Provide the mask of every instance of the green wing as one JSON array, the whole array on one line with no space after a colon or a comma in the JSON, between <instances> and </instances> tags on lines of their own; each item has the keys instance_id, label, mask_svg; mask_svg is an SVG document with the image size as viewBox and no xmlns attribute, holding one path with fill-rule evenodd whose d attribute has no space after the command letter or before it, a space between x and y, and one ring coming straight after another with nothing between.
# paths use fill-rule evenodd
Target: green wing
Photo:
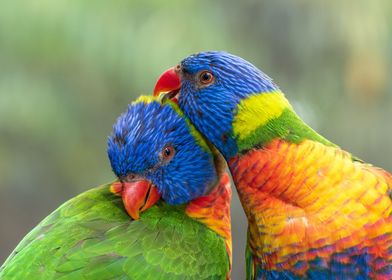
<instances>
[{"instance_id":1,"label":"green wing","mask_svg":"<svg viewBox=\"0 0 392 280\"><path fill-rule=\"evenodd\" d=\"M46 218L24 238L0 269L0 279L161 279L225 279L229 269L229 261L223 239L200 223L196 222L185 215L183 207L170 207L162 203L151 208L142 214L141 219L137 221L132 221L123 208L121 199L110 193L108 184L81 194L65 203Z\"/></svg>"}]
</instances>

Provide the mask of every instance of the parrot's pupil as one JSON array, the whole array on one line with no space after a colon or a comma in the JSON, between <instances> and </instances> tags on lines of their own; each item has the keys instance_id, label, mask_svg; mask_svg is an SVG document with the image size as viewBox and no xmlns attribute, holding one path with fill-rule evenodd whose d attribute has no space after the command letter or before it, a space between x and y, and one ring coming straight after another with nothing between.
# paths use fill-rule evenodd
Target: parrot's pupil
<instances>
[{"instance_id":1,"label":"parrot's pupil","mask_svg":"<svg viewBox=\"0 0 392 280\"><path fill-rule=\"evenodd\" d=\"M162 151L160 156L161 158L162 159L166 161L171 159L174 155L175 151L173 147L171 146L167 146L169 147L165 147Z\"/></svg>"},{"instance_id":2,"label":"parrot's pupil","mask_svg":"<svg viewBox=\"0 0 392 280\"><path fill-rule=\"evenodd\" d=\"M208 71L203 71L203 72L199 74L199 82L205 85L206 85L210 84L213 80L214 76Z\"/></svg>"}]
</instances>

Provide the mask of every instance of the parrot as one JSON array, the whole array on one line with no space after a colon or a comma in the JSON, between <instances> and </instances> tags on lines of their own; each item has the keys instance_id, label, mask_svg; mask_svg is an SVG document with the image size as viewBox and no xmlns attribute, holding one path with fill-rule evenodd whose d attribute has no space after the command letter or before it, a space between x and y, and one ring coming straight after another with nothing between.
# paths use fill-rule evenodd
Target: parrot
<instances>
[{"instance_id":1,"label":"parrot","mask_svg":"<svg viewBox=\"0 0 392 280\"><path fill-rule=\"evenodd\" d=\"M118 179L112 183L93 188L67 201L35 227L20 243L0 268L0 279L130 279L134 280L179 279L230 279L231 263L231 237L230 210L231 190L229 177L225 170L226 164L222 156L210 147L174 103L162 105L155 97L141 97L128 106L128 110L118 118L108 139L108 154L112 168Z\"/></svg>"},{"instance_id":2,"label":"parrot","mask_svg":"<svg viewBox=\"0 0 392 280\"><path fill-rule=\"evenodd\" d=\"M366 163L319 134L304 122L295 111L284 94L273 80L254 65L242 58L224 51L205 51L188 56L177 65L163 72L156 82L154 93L161 101L173 100L194 125L222 154L227 162L242 205L248 221L247 241L245 254L247 279L392 279L392 175L385 170Z\"/></svg>"}]
</instances>

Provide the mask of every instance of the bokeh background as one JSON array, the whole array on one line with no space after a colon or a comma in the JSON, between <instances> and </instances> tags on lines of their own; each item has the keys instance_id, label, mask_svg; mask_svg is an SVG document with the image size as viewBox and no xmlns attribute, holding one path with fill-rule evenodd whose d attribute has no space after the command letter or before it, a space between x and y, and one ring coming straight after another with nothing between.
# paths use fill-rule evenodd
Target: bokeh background
<instances>
[{"instance_id":1,"label":"bokeh background","mask_svg":"<svg viewBox=\"0 0 392 280\"><path fill-rule=\"evenodd\" d=\"M22 237L44 217L64 201L89 188L112 180L113 176L106 155L106 139L116 118L139 94L150 93L159 74L189 54L203 50L226 50L250 60L275 79L302 117L325 136L367 161L392 171L392 96L391 69L392 31L391 0L319 1L308 0L264 1L199 1L151 1L27 0L2 0L0 12L0 264L4 260ZM233 279L244 279L244 246L246 235L246 221L236 196L233 203L234 262Z\"/></svg>"}]
</instances>

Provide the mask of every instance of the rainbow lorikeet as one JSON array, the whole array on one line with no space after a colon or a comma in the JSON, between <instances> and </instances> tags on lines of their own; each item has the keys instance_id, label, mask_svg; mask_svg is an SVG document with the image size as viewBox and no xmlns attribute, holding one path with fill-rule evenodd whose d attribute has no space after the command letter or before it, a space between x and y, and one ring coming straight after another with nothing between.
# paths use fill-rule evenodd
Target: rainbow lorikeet
<instances>
[{"instance_id":1,"label":"rainbow lorikeet","mask_svg":"<svg viewBox=\"0 0 392 280\"><path fill-rule=\"evenodd\" d=\"M25 237L0 269L0 279L154 279L230 279L231 254L230 202L231 194L229 177L224 170L225 165L219 154L209 148L204 140L183 116L174 104L162 105L150 97L141 99L129 106L127 111L117 120L108 141L108 153L113 170L120 180L112 184L92 189L66 202L46 218ZM127 212L134 217L139 220L131 220Z\"/></svg>"},{"instance_id":2,"label":"rainbow lorikeet","mask_svg":"<svg viewBox=\"0 0 392 280\"><path fill-rule=\"evenodd\" d=\"M225 52L200 52L185 58L175 67L164 72L157 82L154 93L164 99L171 99L178 102L179 106L196 127L223 155L227 161L248 220L247 265L247 279L392 279L392 176L388 172L363 162L321 136L312 129L296 114L288 101L275 83L255 66L241 58Z\"/></svg>"}]
</instances>

